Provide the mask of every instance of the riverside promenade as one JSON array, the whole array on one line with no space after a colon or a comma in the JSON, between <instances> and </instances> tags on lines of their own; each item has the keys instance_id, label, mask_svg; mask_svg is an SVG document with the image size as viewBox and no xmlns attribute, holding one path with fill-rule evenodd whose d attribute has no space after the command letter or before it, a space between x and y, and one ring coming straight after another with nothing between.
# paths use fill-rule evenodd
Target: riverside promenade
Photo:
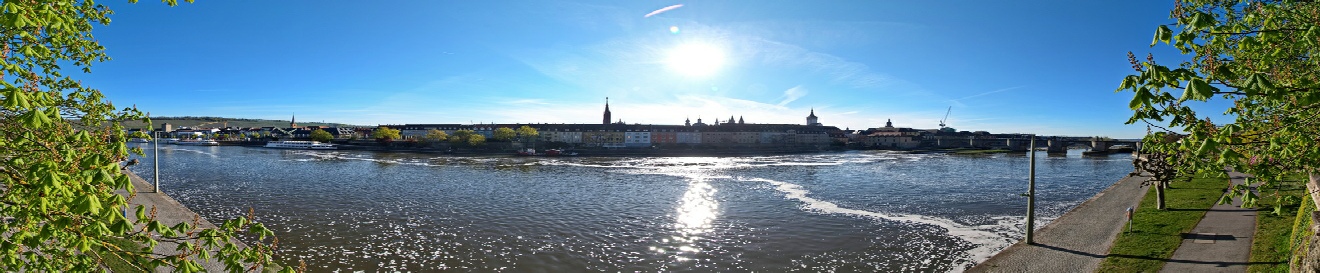
<instances>
[{"instance_id":1,"label":"riverside promenade","mask_svg":"<svg viewBox=\"0 0 1320 273\"><path fill-rule=\"evenodd\" d=\"M1117 234L1122 231L1126 224L1126 208L1137 206L1149 189L1141 186L1148 178L1128 176L1121 179L1114 184L1035 232L1035 244L1031 245L1021 242L1015 244L968 270L968 272L1094 272L1107 255Z\"/></svg>"},{"instance_id":2,"label":"riverside promenade","mask_svg":"<svg viewBox=\"0 0 1320 273\"><path fill-rule=\"evenodd\" d=\"M1258 210L1254 208L1241 208L1242 202L1241 197L1234 197L1232 204L1216 204L1209 209L1193 230L1186 234L1180 246L1168 260L1160 272L1246 272L1251 254L1252 241L1256 228ZM1244 184L1249 175L1229 170L1228 175L1233 185Z\"/></svg>"},{"instance_id":3,"label":"riverside promenade","mask_svg":"<svg viewBox=\"0 0 1320 273\"><path fill-rule=\"evenodd\" d=\"M192 222L195 218L199 221L197 229L217 228L213 224L162 192L152 192L153 188L151 184L130 171L126 171L134 187L136 194L132 199L128 200L131 208L128 214L129 220L136 220L136 216L131 212L139 205L145 206L149 213L154 206L157 220L167 226L172 226L182 222ZM153 249L156 254L175 255L179 253L176 249L177 244L161 240L158 245ZM226 272L223 262L212 260L202 260L198 263L204 267L206 272ZM156 268L156 272L174 272L174 268L168 267ZM121 190L117 193L128 196L127 192Z\"/></svg>"}]
</instances>

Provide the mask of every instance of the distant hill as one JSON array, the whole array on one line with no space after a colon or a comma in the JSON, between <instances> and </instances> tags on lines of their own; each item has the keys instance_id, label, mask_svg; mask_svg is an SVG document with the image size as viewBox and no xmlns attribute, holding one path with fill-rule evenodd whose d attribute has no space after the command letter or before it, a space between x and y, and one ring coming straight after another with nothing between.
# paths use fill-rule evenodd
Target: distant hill
<instances>
[{"instance_id":1,"label":"distant hill","mask_svg":"<svg viewBox=\"0 0 1320 273\"><path fill-rule=\"evenodd\" d=\"M284 128L289 126L289 120L251 119L241 118L207 117L181 116L183 117L155 117L151 119L157 129L160 125L168 123L174 128L184 127L201 128L212 128L237 127L247 128L250 127L277 127ZM337 123L305 122L300 122L296 125L303 126L353 127L375 127ZM138 121L128 121L123 123L124 128L143 128L147 126L144 122Z\"/></svg>"}]
</instances>

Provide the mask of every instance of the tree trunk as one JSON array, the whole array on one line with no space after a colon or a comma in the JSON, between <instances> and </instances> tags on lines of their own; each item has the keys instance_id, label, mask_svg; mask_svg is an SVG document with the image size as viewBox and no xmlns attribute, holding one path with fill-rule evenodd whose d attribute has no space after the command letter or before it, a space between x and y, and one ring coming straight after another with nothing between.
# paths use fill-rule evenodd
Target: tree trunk
<instances>
[{"instance_id":1,"label":"tree trunk","mask_svg":"<svg viewBox=\"0 0 1320 273\"><path fill-rule=\"evenodd\" d=\"M1165 182L1158 182L1155 186L1157 197L1157 210L1166 210L1165 197L1165 188L1164 186Z\"/></svg>"}]
</instances>

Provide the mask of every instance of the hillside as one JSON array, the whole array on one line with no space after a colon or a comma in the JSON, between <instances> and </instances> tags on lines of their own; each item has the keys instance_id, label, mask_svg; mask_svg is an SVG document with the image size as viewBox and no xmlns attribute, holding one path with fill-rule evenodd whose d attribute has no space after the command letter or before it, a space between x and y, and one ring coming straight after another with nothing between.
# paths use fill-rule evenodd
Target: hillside
<instances>
[{"instance_id":1,"label":"hillside","mask_svg":"<svg viewBox=\"0 0 1320 273\"><path fill-rule=\"evenodd\" d=\"M238 118L210 117L190 117L160 117L152 118L152 122L158 127L162 124L168 123L175 128L186 127L203 128L243 127L241 128L254 127L279 127L283 128L289 126L289 120L252 119ZM299 121L298 126L318 126L341 127L368 127L370 126L343 124L339 123L304 122ZM140 121L129 121L122 124L126 128L143 128L147 125Z\"/></svg>"}]
</instances>

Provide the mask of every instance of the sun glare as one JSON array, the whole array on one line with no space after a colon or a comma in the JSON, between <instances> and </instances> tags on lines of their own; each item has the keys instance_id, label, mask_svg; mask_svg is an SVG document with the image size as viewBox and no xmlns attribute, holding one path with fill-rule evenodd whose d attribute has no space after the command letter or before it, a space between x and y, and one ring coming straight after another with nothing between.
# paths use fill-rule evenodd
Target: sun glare
<instances>
[{"instance_id":1,"label":"sun glare","mask_svg":"<svg viewBox=\"0 0 1320 273\"><path fill-rule=\"evenodd\" d=\"M666 62L669 68L681 74L698 77L711 75L719 71L724 63L725 56L723 51L719 48L709 44L701 43L686 43L678 46L670 50Z\"/></svg>"}]
</instances>

